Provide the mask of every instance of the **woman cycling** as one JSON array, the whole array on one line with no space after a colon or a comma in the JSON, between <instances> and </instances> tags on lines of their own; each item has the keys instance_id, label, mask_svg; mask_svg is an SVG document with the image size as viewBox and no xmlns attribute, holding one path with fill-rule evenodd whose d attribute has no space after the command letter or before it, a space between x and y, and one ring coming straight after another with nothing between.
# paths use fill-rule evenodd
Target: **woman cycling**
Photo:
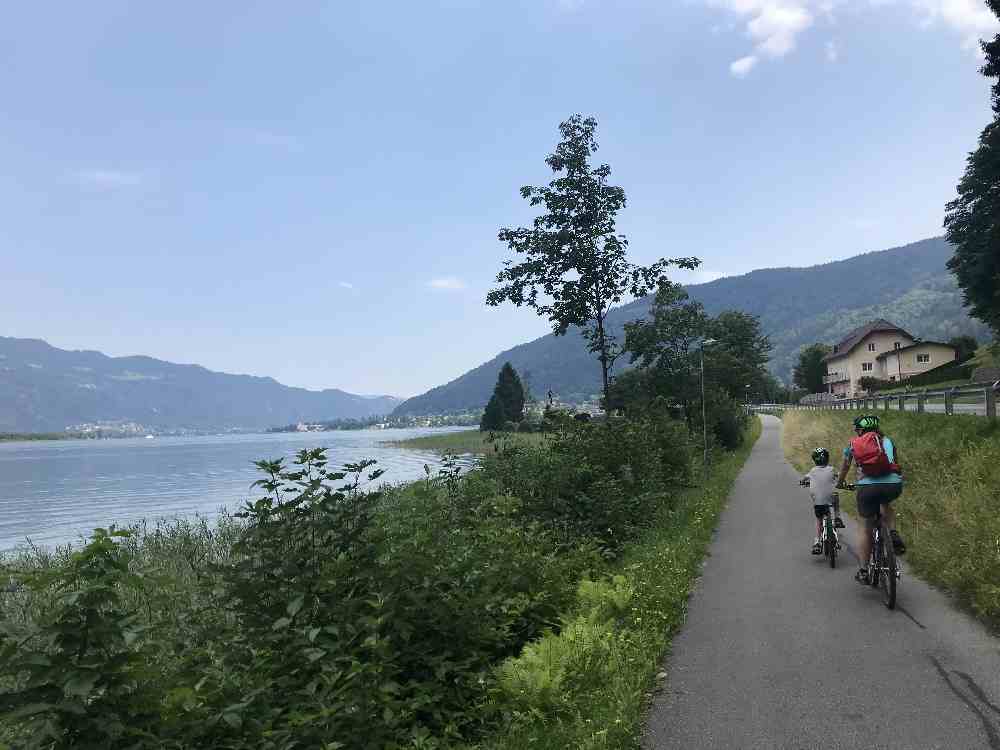
<instances>
[{"instance_id":1,"label":"woman cycling","mask_svg":"<svg viewBox=\"0 0 1000 750\"><path fill-rule=\"evenodd\" d=\"M844 451L844 458L837 485L842 488L848 472L858 454L856 490L859 516L864 519L864 525L859 525L858 556L860 568L855 579L862 583L867 583L867 562L871 553L871 532L880 511L889 528L894 550L898 555L905 552L905 545L895 528L895 511L891 503L902 494L903 480L899 462L898 450L894 442L880 431L878 415L865 415L854 419L854 429L857 436Z\"/></svg>"}]
</instances>

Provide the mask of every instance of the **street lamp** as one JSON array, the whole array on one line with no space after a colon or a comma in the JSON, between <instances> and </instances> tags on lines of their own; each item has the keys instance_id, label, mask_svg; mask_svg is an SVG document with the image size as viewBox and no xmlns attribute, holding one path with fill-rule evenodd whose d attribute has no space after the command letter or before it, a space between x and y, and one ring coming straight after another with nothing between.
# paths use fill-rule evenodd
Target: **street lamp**
<instances>
[{"instance_id":1,"label":"street lamp","mask_svg":"<svg viewBox=\"0 0 1000 750\"><path fill-rule=\"evenodd\" d=\"M708 445L707 436L707 421L706 408L705 385L704 362L704 350L706 346L710 346L718 342L717 340L710 338L701 340L700 347L701 392L702 398L703 436L703 484L707 482Z\"/></svg>"}]
</instances>

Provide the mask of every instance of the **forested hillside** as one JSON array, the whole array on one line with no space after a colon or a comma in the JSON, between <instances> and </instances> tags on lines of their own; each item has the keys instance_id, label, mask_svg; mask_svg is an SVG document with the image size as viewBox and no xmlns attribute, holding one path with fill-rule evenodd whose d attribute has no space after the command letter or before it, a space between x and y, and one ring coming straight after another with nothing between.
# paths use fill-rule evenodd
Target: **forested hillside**
<instances>
[{"instance_id":1,"label":"forested hillside","mask_svg":"<svg viewBox=\"0 0 1000 750\"><path fill-rule=\"evenodd\" d=\"M255 429L307 420L363 417L390 412L400 401L390 397L363 397L334 389L315 391L285 386L270 378L217 373L196 365L180 365L141 356L112 358L95 351L65 351L38 340L0 337L0 432L37 432L60 431L71 425L109 421L132 421L153 429L219 430L228 428Z\"/></svg>"},{"instance_id":2,"label":"forested hillside","mask_svg":"<svg viewBox=\"0 0 1000 750\"><path fill-rule=\"evenodd\" d=\"M773 373L787 382L799 348L815 341L834 342L851 329L873 318L885 317L924 339L946 339L965 332L986 339L986 329L969 318L962 306L961 294L945 265L952 248L941 238L932 238L900 247L806 268L765 269L688 288L689 293L713 315L730 308L758 315L774 346L770 367ZM501 366L508 360L525 377L537 398L551 388L562 400L577 401L599 393L601 372L577 330L560 337L548 335L499 354L496 358L431 391L401 403L396 414L425 414L482 407L488 399ZM647 316L650 300L646 297L615 310L608 320L615 334L622 338L624 322Z\"/></svg>"}]
</instances>

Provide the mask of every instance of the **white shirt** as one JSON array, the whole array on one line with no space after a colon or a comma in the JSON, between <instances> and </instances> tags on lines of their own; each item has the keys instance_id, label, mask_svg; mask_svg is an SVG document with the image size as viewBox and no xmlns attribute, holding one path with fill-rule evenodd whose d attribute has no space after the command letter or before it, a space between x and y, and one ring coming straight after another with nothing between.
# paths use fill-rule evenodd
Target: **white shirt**
<instances>
[{"instance_id":1,"label":"white shirt","mask_svg":"<svg viewBox=\"0 0 1000 750\"><path fill-rule=\"evenodd\" d=\"M815 466L806 476L809 480L809 489L814 505L827 505L832 504L832 496L836 486L837 476L832 466Z\"/></svg>"}]
</instances>

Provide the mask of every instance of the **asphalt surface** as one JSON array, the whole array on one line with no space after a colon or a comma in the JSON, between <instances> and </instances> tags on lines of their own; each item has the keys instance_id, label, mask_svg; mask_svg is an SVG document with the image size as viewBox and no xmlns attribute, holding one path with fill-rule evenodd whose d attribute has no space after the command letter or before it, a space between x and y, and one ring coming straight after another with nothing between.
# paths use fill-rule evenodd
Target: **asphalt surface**
<instances>
[{"instance_id":1,"label":"asphalt surface","mask_svg":"<svg viewBox=\"0 0 1000 750\"><path fill-rule=\"evenodd\" d=\"M654 697L643 741L643 748L735 748L899 748L1000 749L1000 643L971 618L953 609L946 596L908 574L904 556L896 611L883 606L880 591L855 583L855 525L845 514L846 529L840 531L843 550L834 571L823 557L809 554L815 524L808 492L797 485L798 475L782 456L780 420L763 414L764 431L736 483L691 602L685 625L673 642L662 690ZM843 503L854 503L853 493L841 493Z\"/></svg>"}]
</instances>

